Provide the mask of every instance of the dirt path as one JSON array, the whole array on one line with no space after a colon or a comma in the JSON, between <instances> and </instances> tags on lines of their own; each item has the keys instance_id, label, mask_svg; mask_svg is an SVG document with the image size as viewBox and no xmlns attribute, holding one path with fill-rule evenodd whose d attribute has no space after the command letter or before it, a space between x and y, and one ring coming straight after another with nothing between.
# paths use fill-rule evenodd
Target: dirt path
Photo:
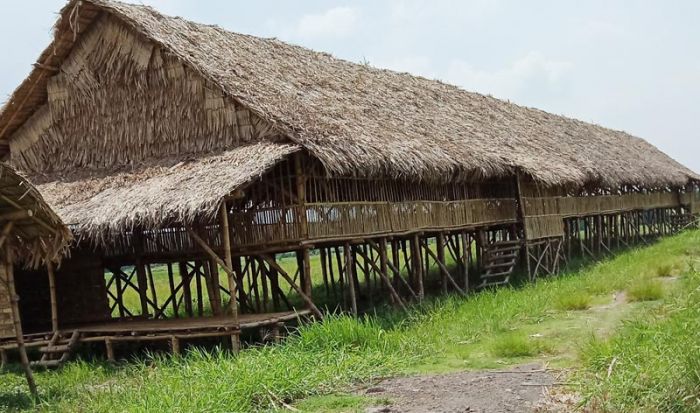
<instances>
[{"instance_id":1,"label":"dirt path","mask_svg":"<svg viewBox=\"0 0 700 413\"><path fill-rule=\"evenodd\" d=\"M462 372L445 374L390 378L383 381L372 387L363 390L362 394L377 398L380 404L388 400L391 404L378 406L367 409L367 413L392 412L449 412L453 413L474 412L502 413L511 412L531 412L544 402L547 387L555 382L555 377L537 364L529 364L502 371Z\"/></svg>"}]
</instances>

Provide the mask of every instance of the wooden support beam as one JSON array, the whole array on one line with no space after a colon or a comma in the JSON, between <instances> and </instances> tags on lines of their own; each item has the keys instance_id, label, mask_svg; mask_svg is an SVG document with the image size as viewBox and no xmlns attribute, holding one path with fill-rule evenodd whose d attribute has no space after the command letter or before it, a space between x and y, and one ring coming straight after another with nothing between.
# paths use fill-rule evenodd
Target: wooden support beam
<instances>
[{"instance_id":1,"label":"wooden support beam","mask_svg":"<svg viewBox=\"0 0 700 413\"><path fill-rule=\"evenodd\" d=\"M422 270L423 266L421 254L420 239L418 234L415 234L412 239L411 246L412 271L414 275L416 281L418 292L418 298L421 302L425 295L423 279L423 272Z\"/></svg>"},{"instance_id":2,"label":"wooden support beam","mask_svg":"<svg viewBox=\"0 0 700 413\"><path fill-rule=\"evenodd\" d=\"M436 236L436 244L437 254L436 256L432 254L437 263L440 268L445 268L445 243L444 234L440 231ZM441 286L443 293L447 293L447 276L449 276L449 272L441 271ZM426 240L425 246L426 250L430 253L432 252Z\"/></svg>"},{"instance_id":3,"label":"wooden support beam","mask_svg":"<svg viewBox=\"0 0 700 413\"><path fill-rule=\"evenodd\" d=\"M310 296L306 295L302 289L297 285L283 268L274 260L268 256L263 255L259 257L266 262L273 268L285 279L300 296L306 303L309 309L316 316L320 319L322 319L323 315L313 302Z\"/></svg>"},{"instance_id":4,"label":"wooden support beam","mask_svg":"<svg viewBox=\"0 0 700 413\"><path fill-rule=\"evenodd\" d=\"M56 333L59 329L58 322L58 314L57 299L56 288L55 275L53 265L51 261L47 259L46 264L49 286L50 300L51 314L52 332Z\"/></svg>"},{"instance_id":5,"label":"wooden support beam","mask_svg":"<svg viewBox=\"0 0 700 413\"><path fill-rule=\"evenodd\" d=\"M395 278L401 281L414 299L419 300L418 296L415 291L411 288L410 284L401 276L399 268L390 261L388 261L387 264L390 269L394 272ZM367 240L367 243L373 248L378 251L379 251L380 246L371 240ZM398 249L397 247L396 255L398 256Z\"/></svg>"},{"instance_id":6,"label":"wooden support beam","mask_svg":"<svg viewBox=\"0 0 700 413\"><path fill-rule=\"evenodd\" d=\"M471 242L469 238L469 234L467 232L463 232L460 234L462 242L462 254L461 258L462 260L462 264L464 287L464 291L468 292L470 288L469 277L469 271L471 251Z\"/></svg>"},{"instance_id":7,"label":"wooden support beam","mask_svg":"<svg viewBox=\"0 0 700 413\"><path fill-rule=\"evenodd\" d=\"M445 279L445 281L449 281L453 286L461 295L466 296L466 293L459 286L451 275L449 271L445 265L433 251L426 245L425 248L428 253L436 262L442 274Z\"/></svg>"},{"instance_id":8,"label":"wooden support beam","mask_svg":"<svg viewBox=\"0 0 700 413\"><path fill-rule=\"evenodd\" d=\"M5 224L1 233L0 234L0 248L4 247L5 243L9 237L13 228L14 224L14 221L10 221Z\"/></svg>"},{"instance_id":9,"label":"wooden support beam","mask_svg":"<svg viewBox=\"0 0 700 413\"><path fill-rule=\"evenodd\" d=\"M10 299L12 318L16 337L16 341L22 367L24 371L29 389L34 398L38 398L38 393L37 388L26 351L19 307L19 298L16 291L12 254L10 248L6 246L4 249L5 254L4 273L5 271L4 282Z\"/></svg>"},{"instance_id":10,"label":"wooden support beam","mask_svg":"<svg viewBox=\"0 0 700 413\"><path fill-rule=\"evenodd\" d=\"M394 299L401 307L404 311L408 311L406 307L401 298L392 286L390 281L385 272L382 272L381 268L373 261L369 259L369 258L363 250L358 249L358 254L360 254L366 262L370 264L379 274L382 279L389 290ZM385 256L384 260L386 263L386 254L383 255Z\"/></svg>"},{"instance_id":11,"label":"wooden support beam","mask_svg":"<svg viewBox=\"0 0 700 413\"><path fill-rule=\"evenodd\" d=\"M345 243L344 247L345 259L345 275L346 283L348 287L350 297L352 314L357 316L358 312L354 278L355 266L354 258L351 245L349 243Z\"/></svg>"},{"instance_id":12,"label":"wooden support beam","mask_svg":"<svg viewBox=\"0 0 700 413\"><path fill-rule=\"evenodd\" d=\"M18 210L1 214L0 215L0 221L14 221L18 220L27 219L33 216L33 212L30 210L20 209L22 210Z\"/></svg>"},{"instance_id":13,"label":"wooden support beam","mask_svg":"<svg viewBox=\"0 0 700 413\"><path fill-rule=\"evenodd\" d=\"M221 238L223 243L224 253L224 265L230 269L226 272L226 278L228 281L228 288L231 293L231 299L229 302L229 309L234 322L238 323L238 304L236 301L236 291L238 291L238 287L236 283L236 277L233 268L233 261L231 249L231 231L228 220L228 208L225 201L219 209L219 219L221 222Z\"/></svg>"}]
</instances>

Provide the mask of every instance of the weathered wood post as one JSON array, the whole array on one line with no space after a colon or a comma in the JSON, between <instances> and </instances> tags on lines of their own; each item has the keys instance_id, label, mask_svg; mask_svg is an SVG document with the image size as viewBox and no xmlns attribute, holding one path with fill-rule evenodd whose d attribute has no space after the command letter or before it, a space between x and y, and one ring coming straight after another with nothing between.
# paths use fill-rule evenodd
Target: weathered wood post
<instances>
[{"instance_id":1,"label":"weathered wood post","mask_svg":"<svg viewBox=\"0 0 700 413\"><path fill-rule=\"evenodd\" d=\"M436 236L436 243L437 255L438 266L439 268L441 263L444 266L446 266L445 259L445 240L443 232L439 232ZM446 294L448 290L447 283L447 276L445 272L441 271L441 286L443 294ZM426 248L430 249L429 246L426 242Z\"/></svg>"},{"instance_id":2,"label":"weathered wood post","mask_svg":"<svg viewBox=\"0 0 700 413\"><path fill-rule=\"evenodd\" d=\"M5 254L4 273L5 271L4 283L10 298L11 309L18 350L22 367L24 371L29 389L34 398L38 398L38 393L37 388L30 365L26 351L21 323L21 318L19 308L19 296L17 295L14 277L14 272L12 254L10 249L7 245L4 252ZM6 224L6 228L12 228L12 222Z\"/></svg>"},{"instance_id":3,"label":"weathered wood post","mask_svg":"<svg viewBox=\"0 0 700 413\"><path fill-rule=\"evenodd\" d=\"M351 247L349 243L345 243L344 247L345 261L345 268L344 275L345 273L346 284L348 288L350 298L352 314L356 316L358 313L355 285L355 279L354 275L355 265L353 252Z\"/></svg>"},{"instance_id":4,"label":"weathered wood post","mask_svg":"<svg viewBox=\"0 0 700 413\"><path fill-rule=\"evenodd\" d=\"M461 255L463 273L464 291L468 293L470 288L469 277L469 271L471 251L471 244L469 236L467 232L463 231L460 235L462 240L462 257Z\"/></svg>"},{"instance_id":5,"label":"weathered wood post","mask_svg":"<svg viewBox=\"0 0 700 413\"><path fill-rule=\"evenodd\" d=\"M147 276L144 264L142 259L143 247L143 237L140 231L135 231L134 241L136 250L135 263L139 296L141 309L141 314L145 316L149 315L148 307L147 288Z\"/></svg>"},{"instance_id":6,"label":"weathered wood post","mask_svg":"<svg viewBox=\"0 0 700 413\"><path fill-rule=\"evenodd\" d=\"M48 257L46 263L49 285L50 300L51 312L52 332L57 332L59 327L58 326L58 315L57 300L56 289L55 276L53 264Z\"/></svg>"},{"instance_id":7,"label":"weathered wood post","mask_svg":"<svg viewBox=\"0 0 700 413\"><path fill-rule=\"evenodd\" d=\"M306 240L309 238L308 220L306 206L306 184L307 178L302 167L301 154L296 154L295 158L295 168L298 209L297 215L299 226L301 239ZM302 279L302 290L308 297L312 297L312 278L310 260L310 247L304 246L301 251L302 259L302 269L301 273Z\"/></svg>"},{"instance_id":8,"label":"weathered wood post","mask_svg":"<svg viewBox=\"0 0 700 413\"><path fill-rule=\"evenodd\" d=\"M532 281L534 276L532 272L530 260L530 249L525 204L524 198L522 192L520 172L516 172L516 186L518 210L518 219L521 223L524 241L521 253L525 261L528 278Z\"/></svg>"},{"instance_id":9,"label":"weathered wood post","mask_svg":"<svg viewBox=\"0 0 700 413\"><path fill-rule=\"evenodd\" d=\"M411 269L415 278L419 301L422 301L425 296L422 270L423 266L421 252L420 239L419 234L414 234L411 243L411 254L412 264Z\"/></svg>"}]
</instances>

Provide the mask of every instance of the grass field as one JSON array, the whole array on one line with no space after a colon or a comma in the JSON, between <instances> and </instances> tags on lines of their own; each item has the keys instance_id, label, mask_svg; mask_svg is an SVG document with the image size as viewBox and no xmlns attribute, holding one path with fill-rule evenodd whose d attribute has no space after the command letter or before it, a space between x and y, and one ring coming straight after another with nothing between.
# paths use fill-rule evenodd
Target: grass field
<instances>
[{"instance_id":1,"label":"grass field","mask_svg":"<svg viewBox=\"0 0 700 413\"><path fill-rule=\"evenodd\" d=\"M632 250L596 264L556 278L514 288L503 288L462 298L451 296L430 300L407 315L388 311L358 320L342 316L329 317L325 322L302 327L281 345L250 348L235 356L222 352L193 351L178 359L159 354L115 366L87 361L71 362L59 371L36 374L42 398L37 404L29 398L20 371L13 370L0 374L0 409L15 411L32 410L55 411L284 411L289 404L303 411L360 411L366 400L348 393L350 386L390 374L415 374L507 366L535 360L548 362L550 366L575 368L572 385L590 405L614 411L697 411L700 370L698 292L700 276L691 269L700 256L700 231L689 231L642 249ZM631 297L636 289L644 290L637 301L617 302L621 294Z\"/></svg>"}]
</instances>

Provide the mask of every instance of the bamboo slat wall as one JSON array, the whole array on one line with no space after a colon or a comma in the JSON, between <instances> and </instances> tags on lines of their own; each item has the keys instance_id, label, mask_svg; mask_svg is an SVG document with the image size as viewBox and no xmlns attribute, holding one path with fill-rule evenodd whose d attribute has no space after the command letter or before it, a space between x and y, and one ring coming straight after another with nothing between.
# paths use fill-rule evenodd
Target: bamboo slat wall
<instances>
[{"instance_id":1,"label":"bamboo slat wall","mask_svg":"<svg viewBox=\"0 0 700 413\"><path fill-rule=\"evenodd\" d=\"M234 230L234 244L242 246L250 246L303 239L300 221L294 218L305 213L308 226L308 240L332 239L408 232L420 230L433 230L514 222L516 218L516 206L514 198L503 199L479 199L456 201L361 202L329 203L316 203L308 204L304 207L295 206L282 209L267 209L248 212L233 212L232 219Z\"/></svg>"},{"instance_id":2,"label":"bamboo slat wall","mask_svg":"<svg viewBox=\"0 0 700 413\"><path fill-rule=\"evenodd\" d=\"M13 323L9 292L7 290L4 283L0 282L0 337L10 337L15 335L14 325ZM4 265L0 267L0 278L5 279L5 274Z\"/></svg>"},{"instance_id":3,"label":"bamboo slat wall","mask_svg":"<svg viewBox=\"0 0 700 413\"><path fill-rule=\"evenodd\" d=\"M634 193L618 195L602 195L581 197L565 196L533 197L524 197L523 201L528 238L535 239L564 235L564 218L637 210L660 208L671 208L690 204L689 200L692 194L679 194L675 192L655 192L653 193Z\"/></svg>"}]
</instances>

